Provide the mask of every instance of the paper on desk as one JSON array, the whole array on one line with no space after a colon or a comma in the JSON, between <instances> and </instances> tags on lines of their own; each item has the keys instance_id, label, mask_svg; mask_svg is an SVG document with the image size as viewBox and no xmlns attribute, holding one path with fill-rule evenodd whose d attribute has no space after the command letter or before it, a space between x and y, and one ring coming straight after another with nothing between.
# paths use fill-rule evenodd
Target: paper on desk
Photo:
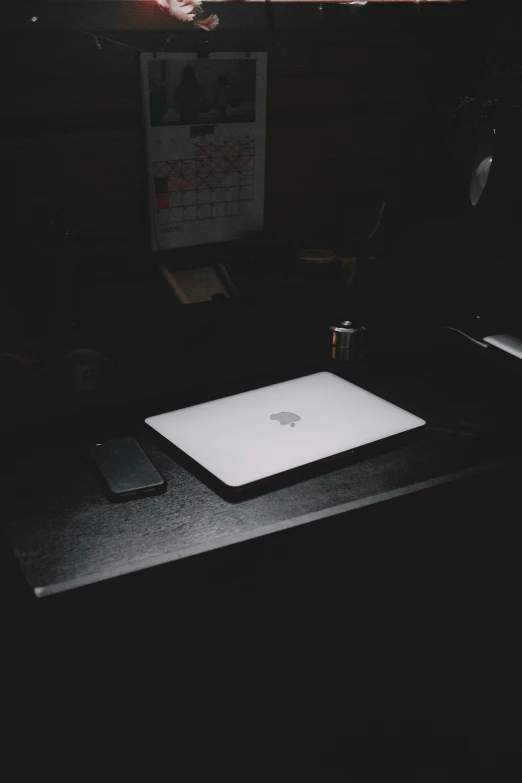
<instances>
[{"instance_id":1,"label":"paper on desk","mask_svg":"<svg viewBox=\"0 0 522 783\"><path fill-rule=\"evenodd\" d=\"M266 53L212 53L201 59L194 53L143 53L141 57L141 66L147 146L147 157L153 250L157 250L236 239L247 233L261 230L263 226L266 106Z\"/></svg>"}]
</instances>

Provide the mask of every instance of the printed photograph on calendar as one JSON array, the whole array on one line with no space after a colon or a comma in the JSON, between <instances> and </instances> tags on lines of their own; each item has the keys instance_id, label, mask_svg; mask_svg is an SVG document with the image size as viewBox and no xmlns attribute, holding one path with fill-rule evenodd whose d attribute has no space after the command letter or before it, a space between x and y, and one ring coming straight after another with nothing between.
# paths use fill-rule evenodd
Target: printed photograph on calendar
<instances>
[{"instance_id":1,"label":"printed photograph on calendar","mask_svg":"<svg viewBox=\"0 0 522 783\"><path fill-rule=\"evenodd\" d=\"M203 59L193 52L154 52L140 54L149 190L149 207L152 250L161 250L232 240L262 229L264 208L267 66L267 52L211 52Z\"/></svg>"},{"instance_id":2,"label":"printed photograph on calendar","mask_svg":"<svg viewBox=\"0 0 522 783\"><path fill-rule=\"evenodd\" d=\"M235 123L256 122L256 62L255 58L237 59L211 59L203 58L191 61L163 58L153 58L148 61L150 116L150 124L154 127L184 125L193 125L197 123Z\"/></svg>"}]
</instances>

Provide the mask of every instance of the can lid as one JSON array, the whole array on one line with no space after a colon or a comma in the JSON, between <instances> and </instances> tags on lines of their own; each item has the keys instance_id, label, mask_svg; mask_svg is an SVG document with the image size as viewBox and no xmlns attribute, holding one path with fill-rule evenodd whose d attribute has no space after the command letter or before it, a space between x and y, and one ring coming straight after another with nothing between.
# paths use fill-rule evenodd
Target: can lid
<instances>
[{"instance_id":1,"label":"can lid","mask_svg":"<svg viewBox=\"0 0 522 783\"><path fill-rule=\"evenodd\" d=\"M329 329L335 332L346 333L352 333L359 332L365 330L365 326L359 326L361 327L354 326L352 322L347 320L343 320L334 325L330 325Z\"/></svg>"}]
</instances>

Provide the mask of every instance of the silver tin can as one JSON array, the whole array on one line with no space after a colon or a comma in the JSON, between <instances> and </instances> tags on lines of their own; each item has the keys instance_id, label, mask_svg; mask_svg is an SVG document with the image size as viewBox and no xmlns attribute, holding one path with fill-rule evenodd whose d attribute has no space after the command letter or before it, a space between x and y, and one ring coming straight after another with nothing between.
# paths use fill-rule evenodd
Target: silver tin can
<instances>
[{"instance_id":1,"label":"silver tin can","mask_svg":"<svg viewBox=\"0 0 522 783\"><path fill-rule=\"evenodd\" d=\"M338 361L346 362L350 361L361 361L365 359L365 342L364 338L365 326L356 327L351 321L343 320L336 324L329 327L332 332L332 358Z\"/></svg>"}]
</instances>

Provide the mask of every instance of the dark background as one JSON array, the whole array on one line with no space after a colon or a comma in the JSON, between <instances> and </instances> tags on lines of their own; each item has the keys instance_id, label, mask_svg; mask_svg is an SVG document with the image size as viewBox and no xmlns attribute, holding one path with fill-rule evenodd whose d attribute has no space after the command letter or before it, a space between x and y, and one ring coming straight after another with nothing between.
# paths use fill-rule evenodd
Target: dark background
<instances>
[{"instance_id":1,"label":"dark background","mask_svg":"<svg viewBox=\"0 0 522 783\"><path fill-rule=\"evenodd\" d=\"M226 51L256 49L269 51L265 232L290 240L298 247L317 242L330 247L338 240L341 207L387 202L401 211L409 224L426 217L434 203L440 215L456 213L454 183L469 179L469 161L447 154L492 107L492 102L517 79L504 77L520 60L520 31L516 16L494 13L491 3L427 4L423 7L371 5L356 11L346 6L325 5L321 15L316 5L287 4L272 8L273 32L263 4L216 4L223 23L212 35L173 23L150 3L92 2L24 2L11 4L4 18L8 26L3 41L2 159L5 192L16 217L6 227L11 240L8 264L23 269L26 280L39 272L46 243L45 224L50 214L63 213L74 232L81 284L140 278L152 274L156 260L149 248L139 54L134 48L191 51L209 46ZM209 247L161 254L183 266L207 261ZM471 101L453 118L466 95ZM90 30L99 32L99 51ZM128 45L123 46L104 40L103 35ZM38 22L27 21L34 12Z\"/></svg>"},{"instance_id":2,"label":"dark background","mask_svg":"<svg viewBox=\"0 0 522 783\"><path fill-rule=\"evenodd\" d=\"M49 235L49 219L59 214L72 231L77 282L84 291L110 285L132 285L133 308L138 308L142 283L156 275L156 262L167 258L180 267L208 262L217 250L206 246L154 255L149 249L145 156L138 49L194 50L208 46L225 51L268 50L266 234L298 247L317 242L328 246L341 241L340 214L344 208L389 202L391 236L416 256L423 247L419 288L442 278L449 297L454 273L465 277L467 266L449 269L443 241L432 251L433 237L464 211L473 139L499 102L508 105L520 103L520 58L522 30L519 13L501 12L493 2L413 7L367 7L357 11L345 6L326 6L320 15L315 5L274 7L269 15L263 4L218 5L222 25L211 35L174 25L149 4L112 2L21 2L3 7L1 161L6 202L2 278L2 337L6 349L22 341L29 320L35 334L44 297L53 297L53 267L57 238ZM395 730L394 759L407 770L402 780L411 780L415 766L454 766L464 778L466 768L479 775L478 747L497 755L498 769L509 770L520 736L518 727L504 712L492 711L487 719L444 721L443 729L454 740L434 740L430 721L410 721ZM318 741L327 753L315 780L329 779L323 769L340 767L349 756L363 779L381 780L391 746L384 721L341 726L335 714L326 712ZM42 651L52 649L55 669L81 660L81 672L100 665L102 645L97 637L96 650L87 652L86 633L76 627L58 656L54 643L56 628L44 622L30 626L26 671L42 670ZM297 748L313 724L294 723L288 747ZM48 694L39 711L31 701L31 720L43 721L53 700ZM406 253L396 253L394 270L403 264L405 280L410 274ZM224 700L213 704L212 728L226 711ZM187 649L186 638L168 642L167 653ZM299 691L306 694L308 671L302 671ZM142 625L136 632L142 648L147 642ZM217 635L208 641L209 649L220 648ZM481 673L476 673L475 697L482 686ZM284 718L279 714L276 724L284 736ZM371 766L377 758L384 759L380 772ZM170 715L178 710L175 699L168 702ZM171 623L175 607L160 622ZM99 35L100 50L90 32ZM112 660L112 673L122 663ZM195 724L204 722L199 709ZM469 657L460 664L467 671Z\"/></svg>"}]
</instances>

